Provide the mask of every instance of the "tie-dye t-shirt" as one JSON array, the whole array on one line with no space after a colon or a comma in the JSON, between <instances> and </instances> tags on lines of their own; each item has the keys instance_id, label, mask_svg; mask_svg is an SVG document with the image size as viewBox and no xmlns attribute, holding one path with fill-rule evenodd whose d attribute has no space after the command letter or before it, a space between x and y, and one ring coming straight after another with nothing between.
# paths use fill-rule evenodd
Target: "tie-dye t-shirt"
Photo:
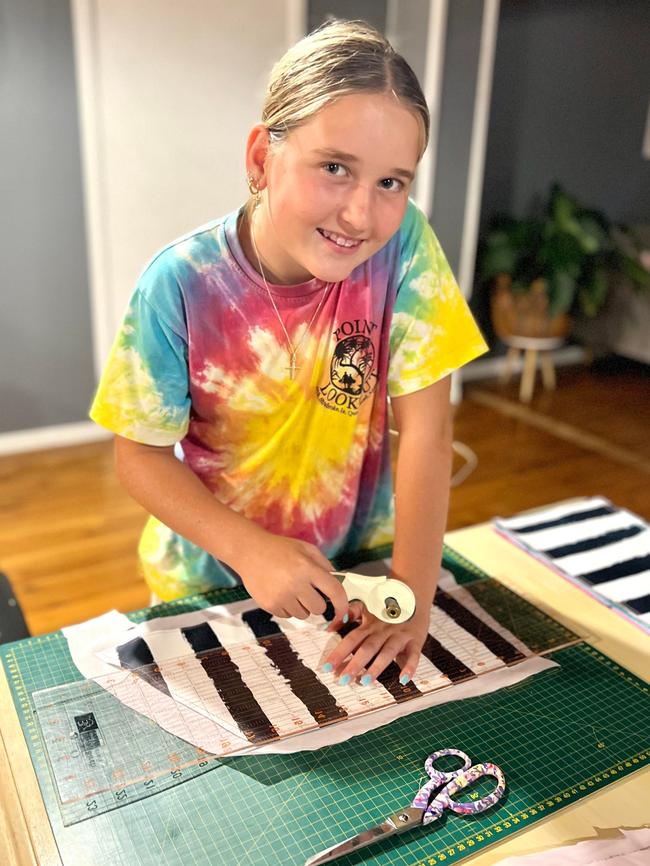
<instances>
[{"instance_id":1,"label":"tie-dye t-shirt","mask_svg":"<svg viewBox=\"0 0 650 866\"><path fill-rule=\"evenodd\" d=\"M179 442L185 463L222 502L272 532L313 542L330 558L390 544L393 534L393 506L386 396L402 396L428 386L483 352L486 347L424 214L410 201L402 224L388 243L340 283L326 284L316 278L299 285L270 287L279 312L297 353L298 369L291 378L287 340L262 280L243 254L237 234L238 211L204 226L167 246L150 262L138 282L100 383L91 412L92 419L119 435L149 445L168 446ZM146 527L139 548L145 576L153 592L165 599L237 582L235 573L207 553L151 517Z\"/></svg>"}]
</instances>

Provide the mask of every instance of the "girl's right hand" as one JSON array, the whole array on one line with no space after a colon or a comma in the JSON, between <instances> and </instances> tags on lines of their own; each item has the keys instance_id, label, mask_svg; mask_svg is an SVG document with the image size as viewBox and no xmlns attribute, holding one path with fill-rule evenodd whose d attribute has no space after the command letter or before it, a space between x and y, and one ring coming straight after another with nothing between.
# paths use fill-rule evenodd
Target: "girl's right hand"
<instances>
[{"instance_id":1,"label":"girl's right hand","mask_svg":"<svg viewBox=\"0 0 650 866\"><path fill-rule=\"evenodd\" d=\"M330 573L334 568L316 546L301 540L265 533L264 537L252 545L253 549L241 553L232 564L249 593L262 608L278 617L295 617L303 619L312 614L323 614L326 607L325 595L332 603L335 613L332 624L340 626L348 610L349 604L345 591L338 580Z\"/></svg>"}]
</instances>

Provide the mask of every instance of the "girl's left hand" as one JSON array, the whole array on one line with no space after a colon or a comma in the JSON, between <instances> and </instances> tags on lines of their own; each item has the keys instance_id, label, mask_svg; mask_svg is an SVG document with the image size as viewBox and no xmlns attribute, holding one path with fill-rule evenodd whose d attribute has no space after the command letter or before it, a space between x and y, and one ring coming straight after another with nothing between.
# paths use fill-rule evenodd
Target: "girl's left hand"
<instances>
[{"instance_id":1,"label":"girl's left hand","mask_svg":"<svg viewBox=\"0 0 650 866\"><path fill-rule=\"evenodd\" d=\"M368 686L394 660L400 665L400 683L405 684L413 677L429 627L429 610L417 612L412 619L399 625L387 624L370 614L361 602L353 602L350 606L349 616L351 621L359 621L359 625L342 639L339 645L324 660L325 671L333 670L339 678L345 678L341 684L348 684L361 674L361 683Z\"/></svg>"}]
</instances>

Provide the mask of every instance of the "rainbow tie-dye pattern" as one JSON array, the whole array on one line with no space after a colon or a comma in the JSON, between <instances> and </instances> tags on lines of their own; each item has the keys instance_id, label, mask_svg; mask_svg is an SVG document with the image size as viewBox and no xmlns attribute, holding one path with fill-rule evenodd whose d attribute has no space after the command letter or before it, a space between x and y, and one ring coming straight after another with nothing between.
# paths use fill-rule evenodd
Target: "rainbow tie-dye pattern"
<instances>
[{"instance_id":1,"label":"rainbow tie-dye pattern","mask_svg":"<svg viewBox=\"0 0 650 866\"><path fill-rule=\"evenodd\" d=\"M93 420L119 435L145 444L166 446L180 442L186 464L222 502L273 532L313 542L329 557L373 548L393 540L393 511L386 396L399 396L425 388L487 349L424 214L411 201L399 230L379 252L336 285L315 279L300 285L270 287L294 346L300 344L299 369L294 380L289 377L289 354L283 333L260 277L244 257L237 234L238 211L208 224L167 246L153 259L140 278L102 376L91 411ZM139 550L147 583L162 600L237 582L237 576L227 567L152 517L145 528Z\"/></svg>"}]
</instances>

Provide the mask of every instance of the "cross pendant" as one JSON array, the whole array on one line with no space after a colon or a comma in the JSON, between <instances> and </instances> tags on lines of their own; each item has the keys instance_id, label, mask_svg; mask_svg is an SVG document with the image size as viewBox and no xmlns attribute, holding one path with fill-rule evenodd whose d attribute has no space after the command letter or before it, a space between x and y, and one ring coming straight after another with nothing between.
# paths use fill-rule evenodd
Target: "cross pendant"
<instances>
[{"instance_id":1,"label":"cross pendant","mask_svg":"<svg viewBox=\"0 0 650 866\"><path fill-rule=\"evenodd\" d=\"M296 376L296 372L299 368L296 360L296 356L295 352L290 352L290 360L288 369L289 375L290 380L294 380Z\"/></svg>"}]
</instances>

